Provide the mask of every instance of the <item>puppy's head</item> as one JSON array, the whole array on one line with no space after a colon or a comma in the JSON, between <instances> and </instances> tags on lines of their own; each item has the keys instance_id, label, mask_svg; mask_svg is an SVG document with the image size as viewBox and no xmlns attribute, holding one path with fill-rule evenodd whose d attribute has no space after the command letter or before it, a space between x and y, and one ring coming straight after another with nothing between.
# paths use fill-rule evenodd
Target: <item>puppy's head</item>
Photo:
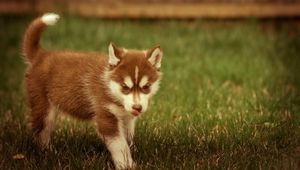
<instances>
[{"instance_id":1,"label":"puppy's head","mask_svg":"<svg viewBox=\"0 0 300 170\"><path fill-rule=\"evenodd\" d=\"M159 87L160 79L161 75L160 71L161 61L163 54L161 48L158 46L148 50L143 51L133 50L129 50L122 48L118 47L112 43L108 47L109 53L108 58L109 70L109 85L110 93L117 99L121 102L125 110L135 116L139 115L147 110L149 101L152 96L156 93Z\"/></svg>"}]
</instances>

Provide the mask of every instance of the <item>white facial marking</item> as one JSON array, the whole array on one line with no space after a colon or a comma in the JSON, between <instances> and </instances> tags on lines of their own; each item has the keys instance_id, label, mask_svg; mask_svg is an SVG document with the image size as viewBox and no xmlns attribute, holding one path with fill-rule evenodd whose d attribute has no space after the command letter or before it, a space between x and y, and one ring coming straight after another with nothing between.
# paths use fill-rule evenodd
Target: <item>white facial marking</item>
<instances>
[{"instance_id":1,"label":"white facial marking","mask_svg":"<svg viewBox=\"0 0 300 170\"><path fill-rule=\"evenodd\" d=\"M126 111L131 112L132 111L132 107L135 103L133 93L131 93L127 95L123 95L123 97L124 107Z\"/></svg>"},{"instance_id":2,"label":"white facial marking","mask_svg":"<svg viewBox=\"0 0 300 170\"><path fill-rule=\"evenodd\" d=\"M161 50L159 49L161 48L156 48L152 53L149 59L148 60L152 65L159 69L161 66L161 59L163 54Z\"/></svg>"},{"instance_id":3,"label":"white facial marking","mask_svg":"<svg viewBox=\"0 0 300 170\"><path fill-rule=\"evenodd\" d=\"M128 76L126 76L124 80L124 83L130 88L134 87L133 86L133 83L130 77Z\"/></svg>"},{"instance_id":4,"label":"white facial marking","mask_svg":"<svg viewBox=\"0 0 300 170\"><path fill-rule=\"evenodd\" d=\"M128 94L126 95L121 92L121 88L120 84L116 82L111 80L109 83L109 87L112 95L116 97L118 100L122 102L124 107L127 112L131 112L132 111L132 107L135 103L134 102L133 93Z\"/></svg>"},{"instance_id":5,"label":"white facial marking","mask_svg":"<svg viewBox=\"0 0 300 170\"><path fill-rule=\"evenodd\" d=\"M116 57L113 46L114 45L110 44L108 49L109 51L109 61L108 61L110 65L115 66L119 63L120 59Z\"/></svg>"},{"instance_id":6,"label":"white facial marking","mask_svg":"<svg viewBox=\"0 0 300 170\"><path fill-rule=\"evenodd\" d=\"M111 94L117 98L117 99L121 101L122 100L122 96L123 94L121 92L121 88L120 84L112 80L109 82L109 87Z\"/></svg>"},{"instance_id":7,"label":"white facial marking","mask_svg":"<svg viewBox=\"0 0 300 170\"><path fill-rule=\"evenodd\" d=\"M140 104L140 96L138 92L135 92L133 96L134 104Z\"/></svg>"},{"instance_id":8,"label":"white facial marking","mask_svg":"<svg viewBox=\"0 0 300 170\"><path fill-rule=\"evenodd\" d=\"M121 101L124 107L125 111L130 112L134 111L133 110L132 107L134 104L138 104L142 105L142 112L145 112L148 106L148 101L151 96L149 94L135 93L126 94L126 95L121 92L121 87L118 83L114 81L110 81L109 86L111 93L114 96L120 101ZM109 107L110 111L114 111L111 113L116 114L120 113L119 112L119 110L117 110L111 107ZM115 115L118 117L121 115Z\"/></svg>"},{"instance_id":9,"label":"white facial marking","mask_svg":"<svg viewBox=\"0 0 300 170\"><path fill-rule=\"evenodd\" d=\"M140 103L139 103L142 107L142 111L140 112L145 112L147 110L150 96L149 94L145 94L141 93L140 96Z\"/></svg>"},{"instance_id":10,"label":"white facial marking","mask_svg":"<svg viewBox=\"0 0 300 170\"><path fill-rule=\"evenodd\" d=\"M151 98L151 96L152 96L158 91L160 83L160 80L158 80L151 85L151 90L149 94Z\"/></svg>"},{"instance_id":11,"label":"white facial marking","mask_svg":"<svg viewBox=\"0 0 300 170\"><path fill-rule=\"evenodd\" d=\"M132 107L134 104L138 104L142 106L142 108L141 112L145 112L146 111L148 107L149 99L158 91L159 87L160 80L158 80L151 85L150 93L149 94L145 94L140 92L131 93L127 94L123 94L121 91L121 85L117 82L111 80L109 83L109 87L112 95L116 97L119 101L121 101L124 107L125 111L130 113L131 112L133 111ZM148 81L148 76L144 76L141 80L139 84L141 87L145 85ZM127 85L131 85L132 81L131 79L126 78L128 82L127 81ZM117 113L121 112L114 109L110 111L114 111L113 114L119 114ZM120 116L115 115L118 117Z\"/></svg>"},{"instance_id":12,"label":"white facial marking","mask_svg":"<svg viewBox=\"0 0 300 170\"><path fill-rule=\"evenodd\" d=\"M148 82L148 76L143 76L140 82L139 83L139 87L141 87L141 88L147 84Z\"/></svg>"},{"instance_id":13,"label":"white facial marking","mask_svg":"<svg viewBox=\"0 0 300 170\"><path fill-rule=\"evenodd\" d=\"M43 15L41 19L43 23L45 23L47 25L52 26L56 24L60 17L58 14L52 13L47 13Z\"/></svg>"},{"instance_id":14,"label":"white facial marking","mask_svg":"<svg viewBox=\"0 0 300 170\"><path fill-rule=\"evenodd\" d=\"M137 84L138 78L138 74L139 70L137 66L135 68L135 84Z\"/></svg>"}]
</instances>

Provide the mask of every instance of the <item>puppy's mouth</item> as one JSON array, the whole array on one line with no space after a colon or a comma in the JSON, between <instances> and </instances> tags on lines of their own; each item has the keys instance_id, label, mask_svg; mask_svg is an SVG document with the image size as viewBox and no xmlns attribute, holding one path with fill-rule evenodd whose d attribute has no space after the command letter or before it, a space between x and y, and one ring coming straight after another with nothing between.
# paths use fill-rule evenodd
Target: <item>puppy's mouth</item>
<instances>
[{"instance_id":1,"label":"puppy's mouth","mask_svg":"<svg viewBox=\"0 0 300 170\"><path fill-rule=\"evenodd\" d=\"M139 116L141 113L141 111L133 110L132 109L131 114L134 116Z\"/></svg>"}]
</instances>

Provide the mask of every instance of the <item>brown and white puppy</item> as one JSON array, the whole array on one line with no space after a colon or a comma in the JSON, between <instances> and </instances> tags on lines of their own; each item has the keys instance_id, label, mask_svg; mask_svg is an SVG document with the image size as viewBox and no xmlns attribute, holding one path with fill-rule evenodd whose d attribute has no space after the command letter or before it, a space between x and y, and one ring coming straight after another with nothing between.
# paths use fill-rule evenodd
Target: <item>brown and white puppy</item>
<instances>
[{"instance_id":1,"label":"brown and white puppy","mask_svg":"<svg viewBox=\"0 0 300 170\"><path fill-rule=\"evenodd\" d=\"M108 48L108 55L104 54L96 54L65 51L49 51L41 48L39 42L42 31L48 26L55 25L59 18L58 14L48 13L34 20L29 26L24 36L23 46L23 50L28 66L25 81L28 103L31 110L28 116L30 125L34 133L35 137L43 147L47 147L57 114L57 110L83 120L90 120L95 122L97 131L103 140L111 154L116 169L132 168L134 164L131 155L129 146L132 144L132 138L134 134L135 121L138 115L146 111L148 107L149 100L158 90L161 77L160 69L162 56L162 49L158 46L146 51L130 50L119 48L111 43Z\"/></svg>"}]
</instances>

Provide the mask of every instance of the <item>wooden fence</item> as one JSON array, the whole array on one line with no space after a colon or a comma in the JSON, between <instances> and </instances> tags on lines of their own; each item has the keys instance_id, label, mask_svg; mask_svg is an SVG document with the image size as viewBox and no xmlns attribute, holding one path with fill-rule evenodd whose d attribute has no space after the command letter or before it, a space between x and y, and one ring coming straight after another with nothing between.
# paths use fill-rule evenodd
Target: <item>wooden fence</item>
<instances>
[{"instance_id":1,"label":"wooden fence","mask_svg":"<svg viewBox=\"0 0 300 170\"><path fill-rule=\"evenodd\" d=\"M195 18L219 18L223 19L256 17L257 18L283 18L300 17L300 1L296 1L285 3L282 1L276 3L272 3L267 0L263 3L257 3L252 0L251 3L235 3L234 1L231 3L218 3L196 2L192 1L171 3L170 0L165 3L161 3L161 1L151 1L151 3L145 3L142 1L139 3L134 3L134 0L128 1L125 0L121 1L108 1L102 0L98 1L92 0L74 0L76 1L67 0L0 0L0 14L17 14L21 15L26 13L35 12L41 13L46 12L57 12L62 13L77 14L85 16L95 16L105 18L176 18L180 19Z\"/></svg>"}]
</instances>

